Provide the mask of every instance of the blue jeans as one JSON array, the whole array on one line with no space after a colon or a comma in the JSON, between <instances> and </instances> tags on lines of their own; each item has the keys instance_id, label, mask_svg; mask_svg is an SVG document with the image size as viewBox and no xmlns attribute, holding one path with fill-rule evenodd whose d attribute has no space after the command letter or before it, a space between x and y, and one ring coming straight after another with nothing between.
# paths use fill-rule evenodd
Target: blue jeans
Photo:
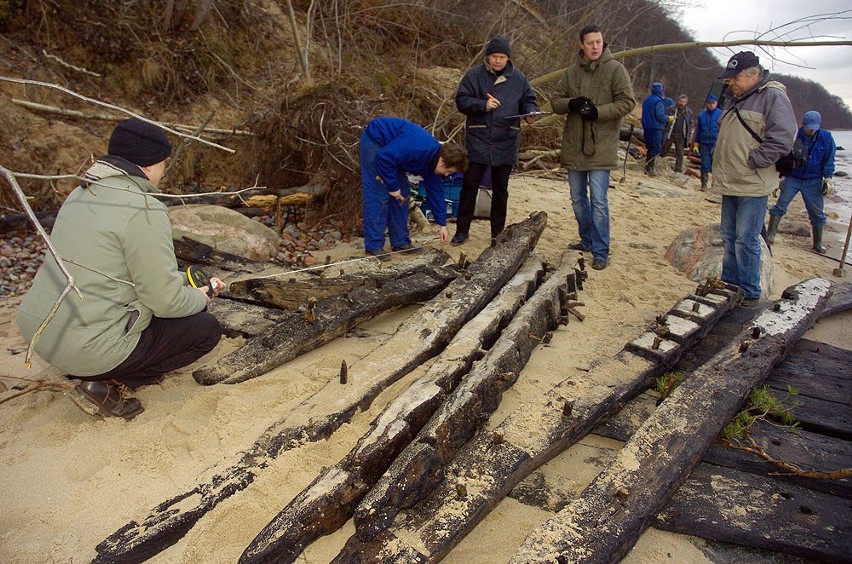
<instances>
[{"instance_id":1,"label":"blue jeans","mask_svg":"<svg viewBox=\"0 0 852 564\"><path fill-rule=\"evenodd\" d=\"M700 170L702 174L710 173L712 169L712 152L715 145L708 145L700 144L699 147L700 161L701 159Z\"/></svg>"},{"instance_id":2,"label":"blue jeans","mask_svg":"<svg viewBox=\"0 0 852 564\"><path fill-rule=\"evenodd\" d=\"M757 299L761 298L760 277L760 269L761 247L760 234L763 227L769 196L757 197L723 196L722 201L720 231L724 246L721 280L743 288L745 299Z\"/></svg>"},{"instance_id":3,"label":"blue jeans","mask_svg":"<svg viewBox=\"0 0 852 564\"><path fill-rule=\"evenodd\" d=\"M610 176L610 170L577 171L573 170L568 170L568 179L572 206L578 225L580 239L583 246L590 249L594 259L607 260L609 255L610 231L610 222L608 204L608 192Z\"/></svg>"},{"instance_id":4,"label":"blue jeans","mask_svg":"<svg viewBox=\"0 0 852 564\"><path fill-rule=\"evenodd\" d=\"M381 251L385 244L385 234L386 228L392 248L410 244L408 225L408 198L410 194L410 187L406 173L402 168L397 171L397 178L402 196L407 199L401 206L397 200L391 198L385 185L377 180L379 172L376 163L377 154L380 148L365 132L362 136L359 149L363 190L363 207L364 244L367 251Z\"/></svg>"},{"instance_id":5,"label":"blue jeans","mask_svg":"<svg viewBox=\"0 0 852 564\"><path fill-rule=\"evenodd\" d=\"M780 185L781 191L776 203L769 211L770 215L784 216L787 212L787 208L797 193L801 192L812 227L820 227L826 224L826 216L824 212L824 200L822 192L822 178L803 180L787 176Z\"/></svg>"}]
</instances>

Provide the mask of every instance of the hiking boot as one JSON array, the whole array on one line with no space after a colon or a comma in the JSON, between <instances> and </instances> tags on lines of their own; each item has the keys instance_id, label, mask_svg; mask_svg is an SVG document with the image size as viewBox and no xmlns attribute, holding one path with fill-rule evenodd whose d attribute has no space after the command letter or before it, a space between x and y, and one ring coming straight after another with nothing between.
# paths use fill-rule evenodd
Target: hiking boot
<instances>
[{"instance_id":1,"label":"hiking boot","mask_svg":"<svg viewBox=\"0 0 852 564\"><path fill-rule=\"evenodd\" d=\"M609 262L605 259L597 258L595 258L592 263L592 268L596 270L602 270L606 268Z\"/></svg>"},{"instance_id":2,"label":"hiking boot","mask_svg":"<svg viewBox=\"0 0 852 564\"><path fill-rule=\"evenodd\" d=\"M469 239L469 234L465 233L461 233L457 232L451 240L451 245L458 246L463 244Z\"/></svg>"},{"instance_id":3,"label":"hiking boot","mask_svg":"<svg viewBox=\"0 0 852 564\"><path fill-rule=\"evenodd\" d=\"M375 257L384 262L392 260L389 254L385 253L383 249L379 249L377 250L365 250L366 255Z\"/></svg>"},{"instance_id":4,"label":"hiking boot","mask_svg":"<svg viewBox=\"0 0 852 564\"><path fill-rule=\"evenodd\" d=\"M576 242L578 243L573 243L568 245L568 249L586 252L590 252L591 249L583 244L582 242Z\"/></svg>"},{"instance_id":5,"label":"hiking boot","mask_svg":"<svg viewBox=\"0 0 852 564\"><path fill-rule=\"evenodd\" d=\"M138 399L129 395L129 390L122 384L114 380L108 381L82 381L75 386L73 396L77 404L85 411L93 415L100 415L104 417L119 417L129 420L142 413L144 409Z\"/></svg>"},{"instance_id":6,"label":"hiking boot","mask_svg":"<svg viewBox=\"0 0 852 564\"><path fill-rule=\"evenodd\" d=\"M422 250L421 248L415 247L412 244L408 243L403 245L392 247L392 252L400 252L406 254L416 254L421 252Z\"/></svg>"},{"instance_id":7,"label":"hiking boot","mask_svg":"<svg viewBox=\"0 0 852 564\"><path fill-rule=\"evenodd\" d=\"M768 226L766 236L766 242L769 244L773 244L777 233L780 222L782 215L774 215L770 214Z\"/></svg>"}]
</instances>

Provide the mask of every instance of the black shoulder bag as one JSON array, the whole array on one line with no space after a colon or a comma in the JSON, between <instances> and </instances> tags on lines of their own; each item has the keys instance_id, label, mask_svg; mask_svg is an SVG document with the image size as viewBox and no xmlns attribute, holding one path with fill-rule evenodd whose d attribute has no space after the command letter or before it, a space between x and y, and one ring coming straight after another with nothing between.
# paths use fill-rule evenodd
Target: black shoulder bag
<instances>
[{"instance_id":1,"label":"black shoulder bag","mask_svg":"<svg viewBox=\"0 0 852 564\"><path fill-rule=\"evenodd\" d=\"M808 156L801 141L797 135L792 148L790 152L779 159L775 164L776 169L781 177L789 175L792 171L801 166L807 162ZM764 140L752 130L741 116L736 106L733 110L740 122L757 142L763 144Z\"/></svg>"}]
</instances>

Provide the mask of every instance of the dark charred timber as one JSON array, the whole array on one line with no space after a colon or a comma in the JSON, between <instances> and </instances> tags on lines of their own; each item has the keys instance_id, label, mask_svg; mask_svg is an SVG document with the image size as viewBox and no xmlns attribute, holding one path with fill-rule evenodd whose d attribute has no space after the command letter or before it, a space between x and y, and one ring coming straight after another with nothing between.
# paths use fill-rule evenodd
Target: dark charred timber
<instances>
[{"instance_id":1,"label":"dark charred timber","mask_svg":"<svg viewBox=\"0 0 852 564\"><path fill-rule=\"evenodd\" d=\"M217 250L209 245L185 237L173 240L176 258L181 262L188 264L208 265L224 271L254 273L269 269L270 264L265 262L252 260L233 254Z\"/></svg>"},{"instance_id":2,"label":"dark charred timber","mask_svg":"<svg viewBox=\"0 0 852 564\"><path fill-rule=\"evenodd\" d=\"M386 312L433 298L455 279L457 274L452 269L441 267L430 267L425 270L391 280L380 287L366 285L353 289L345 294L317 300L310 311L311 315L300 315L297 319L286 318L268 333L254 338L241 348L217 360L213 365L200 368L193 372L193 376L198 383L205 385L239 383L264 374L298 356L343 335L359 324Z\"/></svg>"},{"instance_id":3,"label":"dark charred timber","mask_svg":"<svg viewBox=\"0 0 852 564\"><path fill-rule=\"evenodd\" d=\"M301 308L311 298L319 300L344 294L366 285L377 287L385 282L409 275L417 271L435 272L434 266L445 264L450 258L444 251L430 249L422 252L409 260L384 268L376 268L369 271L338 274L349 265L345 260L339 266L335 265L328 268L289 274L285 272L272 276L265 276L238 280L230 283L227 298L244 299L287 310L295 310Z\"/></svg>"},{"instance_id":4,"label":"dark charred timber","mask_svg":"<svg viewBox=\"0 0 852 564\"><path fill-rule=\"evenodd\" d=\"M517 562L559 561L590 563L617 562L627 553L658 512L662 510L702 457L712 442L741 407L751 389L762 382L772 369L818 317L830 293L830 282L814 278L786 290L777 307L765 310L727 346L691 377L683 381L619 451L615 461L560 513L530 533L512 561Z\"/></svg>"},{"instance_id":5,"label":"dark charred timber","mask_svg":"<svg viewBox=\"0 0 852 564\"><path fill-rule=\"evenodd\" d=\"M243 553L240 562L293 562L308 544L320 536L334 532L353 515L355 507L403 448L409 443L472 365L497 338L527 298L536 290L544 275L544 265L532 255L518 272L486 307L460 330L423 377L414 382L408 389L393 400L371 424L370 429L339 463L326 469L304 490L291 501L255 538Z\"/></svg>"},{"instance_id":6,"label":"dark charred timber","mask_svg":"<svg viewBox=\"0 0 852 564\"><path fill-rule=\"evenodd\" d=\"M852 501L798 486L707 464L700 464L674 496L668 506L650 523L655 527L677 533L695 535L705 539L776 551L823 562L848 563L852 554Z\"/></svg>"},{"instance_id":7,"label":"dark charred timber","mask_svg":"<svg viewBox=\"0 0 852 564\"><path fill-rule=\"evenodd\" d=\"M829 494L754 474L708 463L709 456L705 456L671 500L666 508L655 517L652 526L659 529L696 536L707 540L724 542L754 549L764 549L826 562L848 562L847 555L852 554L852 537L848 533L852 528L852 502ZM560 511L571 502L573 495L559 488L541 473L536 472L512 491L510 496L520 502L552 513ZM617 450L597 447L608 452L605 456L609 459L615 458ZM652 410L655 403L651 399L648 404ZM773 560L768 556L762 560Z\"/></svg>"},{"instance_id":8,"label":"dark charred timber","mask_svg":"<svg viewBox=\"0 0 852 564\"><path fill-rule=\"evenodd\" d=\"M668 315L679 319L669 324L669 331L684 341L682 345L670 339L663 339L653 348L658 335L653 332L645 332L614 356L594 365L582 379L567 378L543 395L528 402L513 412L491 432L478 434L462 447L444 473L445 479L424 499L410 509L371 541L363 541L353 534L335 562L433 562L442 559L471 530L522 480L537 468L582 438L596 425L621 409L625 403L649 387L656 376L673 366L684 350L703 337L721 317L743 298L739 289L718 289L698 301L694 295L678 303ZM701 322L697 323L674 314L674 310L693 310L696 303ZM640 357L629 350L646 351Z\"/></svg>"},{"instance_id":9,"label":"dark charred timber","mask_svg":"<svg viewBox=\"0 0 852 564\"><path fill-rule=\"evenodd\" d=\"M749 429L748 436L772 458L794 465L805 471L826 472L852 467L852 452L848 442L803 430L791 428L758 420ZM703 462L714 465L727 467L743 472L751 473L852 500L852 483L845 479L814 478L789 473L754 453L731 447L717 441L713 443L704 455ZM642 422L650 417L656 407L656 399L649 394L643 394L633 400L618 414L593 430L595 434L624 442L636 431ZM778 367L766 379L771 382ZM795 350L791 353L791 358L797 354Z\"/></svg>"},{"instance_id":10,"label":"dark charred timber","mask_svg":"<svg viewBox=\"0 0 852 564\"><path fill-rule=\"evenodd\" d=\"M96 547L98 554L94 562L135 562L153 556L179 540L205 514L220 502L248 486L259 472L284 451L309 442L326 438L353 416L358 409L366 409L381 391L444 348L463 325L483 308L513 276L535 246L546 224L547 214L537 211L523 222L509 226L498 244L487 248L467 269L470 279L459 277L449 285L448 290L428 302L408 318L386 342L363 358L349 365L347 386L341 386L336 377L322 388L267 429L249 449L241 453L239 461L205 483L197 484L189 491L162 502L142 522L132 521L111 535Z\"/></svg>"},{"instance_id":11,"label":"dark charred timber","mask_svg":"<svg viewBox=\"0 0 852 564\"><path fill-rule=\"evenodd\" d=\"M568 292L568 278L574 278L573 266L566 264L555 273L530 299L515 316L498 340L481 361L476 363L460 384L450 395L412 442L397 457L356 509L354 516L358 538L369 541L380 531L386 529L400 511L412 506L431 492L443 478L447 466L461 447L472 437L499 405L504 390L512 386L529 359L534 348L540 344L547 333L555 329L563 307L568 305L561 300Z\"/></svg>"},{"instance_id":12,"label":"dark charred timber","mask_svg":"<svg viewBox=\"0 0 852 564\"><path fill-rule=\"evenodd\" d=\"M270 335L277 327L298 324L304 319L304 315L298 312L289 312L274 308L261 306L230 299L215 299L208 306L208 311L217 318L224 333L228 338L241 337L249 339L262 335Z\"/></svg>"}]
</instances>

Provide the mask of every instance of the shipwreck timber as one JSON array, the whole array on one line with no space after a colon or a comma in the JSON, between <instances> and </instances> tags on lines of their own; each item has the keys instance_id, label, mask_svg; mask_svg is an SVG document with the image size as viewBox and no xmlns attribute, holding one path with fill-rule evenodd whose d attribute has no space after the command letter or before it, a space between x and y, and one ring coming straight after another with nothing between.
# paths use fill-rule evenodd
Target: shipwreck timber
<instances>
[{"instance_id":1,"label":"shipwreck timber","mask_svg":"<svg viewBox=\"0 0 852 564\"><path fill-rule=\"evenodd\" d=\"M97 545L95 562L135 562L152 556L178 541L204 515L220 502L248 486L260 471L282 452L309 441L327 437L359 409L368 406L383 389L441 350L467 321L484 308L519 268L536 244L546 224L547 213L536 212L523 222L509 226L466 270L465 274L450 284L443 293L424 305L404 322L386 344L348 368L351 385L342 388L338 382L330 383L267 429L249 449L243 452L238 461L208 482L197 484L190 490L160 503L141 522L131 521Z\"/></svg>"}]
</instances>

